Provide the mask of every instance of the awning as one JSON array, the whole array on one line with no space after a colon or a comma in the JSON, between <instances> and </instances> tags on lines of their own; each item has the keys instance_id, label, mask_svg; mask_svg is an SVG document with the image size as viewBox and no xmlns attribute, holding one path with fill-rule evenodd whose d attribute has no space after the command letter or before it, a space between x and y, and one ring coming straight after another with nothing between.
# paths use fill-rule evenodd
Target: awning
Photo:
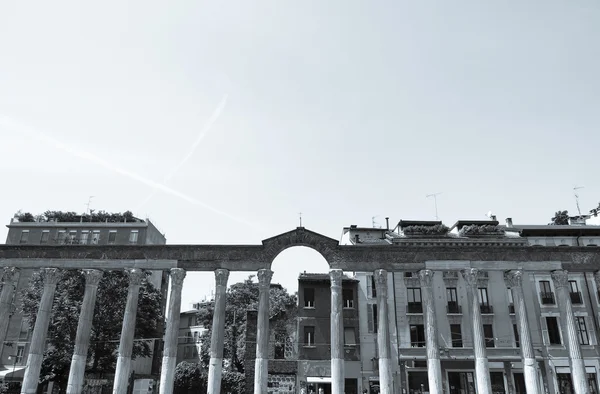
<instances>
[{"instance_id":1,"label":"awning","mask_svg":"<svg viewBox=\"0 0 600 394\"><path fill-rule=\"evenodd\" d=\"M331 377L307 377L306 379L307 383L331 383L332 381Z\"/></svg>"},{"instance_id":2,"label":"awning","mask_svg":"<svg viewBox=\"0 0 600 394\"><path fill-rule=\"evenodd\" d=\"M0 370L0 380L9 380L17 378L23 378L26 367L24 366L18 366L20 367L15 367L14 369L10 367L9 368L4 370Z\"/></svg>"}]
</instances>

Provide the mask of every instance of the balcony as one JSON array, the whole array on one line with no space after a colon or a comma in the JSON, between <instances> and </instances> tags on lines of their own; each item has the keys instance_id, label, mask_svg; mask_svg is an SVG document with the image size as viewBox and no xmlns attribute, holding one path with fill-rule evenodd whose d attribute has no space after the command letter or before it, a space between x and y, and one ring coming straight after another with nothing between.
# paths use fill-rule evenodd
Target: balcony
<instances>
[{"instance_id":1,"label":"balcony","mask_svg":"<svg viewBox=\"0 0 600 394\"><path fill-rule=\"evenodd\" d=\"M493 314L493 308L491 305L485 304L480 304L480 310L482 314Z\"/></svg>"},{"instance_id":2,"label":"balcony","mask_svg":"<svg viewBox=\"0 0 600 394\"><path fill-rule=\"evenodd\" d=\"M572 304L583 304L581 292L570 292L570 297Z\"/></svg>"},{"instance_id":3,"label":"balcony","mask_svg":"<svg viewBox=\"0 0 600 394\"><path fill-rule=\"evenodd\" d=\"M509 314L515 314L515 308L514 304L509 304L508 306Z\"/></svg>"},{"instance_id":4,"label":"balcony","mask_svg":"<svg viewBox=\"0 0 600 394\"><path fill-rule=\"evenodd\" d=\"M462 314L462 309L460 305L459 306L457 302L448 302L447 309L447 313L450 314Z\"/></svg>"},{"instance_id":5,"label":"balcony","mask_svg":"<svg viewBox=\"0 0 600 394\"><path fill-rule=\"evenodd\" d=\"M542 306L543 305L553 305L555 304L555 300L554 293L552 292L540 292L540 297Z\"/></svg>"},{"instance_id":6,"label":"balcony","mask_svg":"<svg viewBox=\"0 0 600 394\"><path fill-rule=\"evenodd\" d=\"M409 302L407 305L407 313L423 313L422 303L413 302Z\"/></svg>"}]
</instances>

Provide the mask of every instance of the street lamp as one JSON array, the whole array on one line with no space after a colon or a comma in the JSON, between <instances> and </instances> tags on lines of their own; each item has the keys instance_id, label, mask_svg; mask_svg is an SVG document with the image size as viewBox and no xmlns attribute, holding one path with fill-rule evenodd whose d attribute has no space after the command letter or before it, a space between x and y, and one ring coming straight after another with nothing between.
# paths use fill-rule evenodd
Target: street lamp
<instances>
[{"instance_id":1,"label":"street lamp","mask_svg":"<svg viewBox=\"0 0 600 394\"><path fill-rule=\"evenodd\" d=\"M9 355L8 358L9 360L13 360L13 372L12 379L10 380L15 380L15 375L14 377L16 366L16 364L19 358L19 356L17 355Z\"/></svg>"}]
</instances>

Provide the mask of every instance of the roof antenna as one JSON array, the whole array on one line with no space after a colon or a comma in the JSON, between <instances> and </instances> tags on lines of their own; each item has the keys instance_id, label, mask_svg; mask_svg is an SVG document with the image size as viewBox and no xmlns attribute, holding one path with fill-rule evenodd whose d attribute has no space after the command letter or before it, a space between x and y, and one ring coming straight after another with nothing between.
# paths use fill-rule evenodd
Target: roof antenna
<instances>
[{"instance_id":1,"label":"roof antenna","mask_svg":"<svg viewBox=\"0 0 600 394\"><path fill-rule=\"evenodd\" d=\"M86 213L88 214L92 213L90 211L90 207L92 198L96 197L94 196L89 196L88 202L85 204L87 208Z\"/></svg>"},{"instance_id":2,"label":"roof antenna","mask_svg":"<svg viewBox=\"0 0 600 394\"><path fill-rule=\"evenodd\" d=\"M584 188L584 186L575 186L573 189L575 198L576 200L576 204L579 216L581 216L581 214L579 202L579 196L577 190L580 189Z\"/></svg>"},{"instance_id":3,"label":"roof antenna","mask_svg":"<svg viewBox=\"0 0 600 394\"><path fill-rule=\"evenodd\" d=\"M299 227L302 227L302 212L299 212Z\"/></svg>"},{"instance_id":4,"label":"roof antenna","mask_svg":"<svg viewBox=\"0 0 600 394\"><path fill-rule=\"evenodd\" d=\"M379 224L374 220L380 215L376 215L378 216L373 216L372 219L372 228L377 228L376 226Z\"/></svg>"},{"instance_id":5,"label":"roof antenna","mask_svg":"<svg viewBox=\"0 0 600 394\"><path fill-rule=\"evenodd\" d=\"M433 197L435 206L435 217L436 221L439 220L438 214L437 201L437 196L443 193L441 192L437 192L439 193L434 193L426 195L426 199L427 198Z\"/></svg>"}]
</instances>

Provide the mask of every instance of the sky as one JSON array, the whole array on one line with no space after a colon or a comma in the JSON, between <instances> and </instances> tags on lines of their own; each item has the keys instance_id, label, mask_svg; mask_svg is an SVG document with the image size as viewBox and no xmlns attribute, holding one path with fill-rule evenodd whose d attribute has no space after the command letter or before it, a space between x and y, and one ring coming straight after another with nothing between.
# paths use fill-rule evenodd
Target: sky
<instances>
[{"instance_id":1,"label":"sky","mask_svg":"<svg viewBox=\"0 0 600 394\"><path fill-rule=\"evenodd\" d=\"M99 3L60 1L0 2L0 174L1 178L0 222L8 223L16 211L38 213L48 210L84 211L91 195L93 209L117 212L132 210L138 217L149 218L166 236L169 244L252 244L298 227L300 211L304 227L339 240L343 226L385 226L385 216L394 224L401 219L434 219L435 206L428 194L441 192L437 199L440 220L451 226L457 219L480 218L491 210L501 221L510 216L516 224L546 224L557 210L577 211L572 189L577 186L582 211L589 211L600 203L598 155L600 151L600 2L589 0L569 2L531 0L526 2L408 1L183 1L173 2L109 0ZM318 253L306 248L291 248L274 260L274 280L292 288L301 270L327 272L327 263ZM191 273L185 280L182 310L209 295L214 286L213 273ZM232 273L229 282L236 282L253 273ZM7 228L0 228L0 240L6 239Z\"/></svg>"}]
</instances>

